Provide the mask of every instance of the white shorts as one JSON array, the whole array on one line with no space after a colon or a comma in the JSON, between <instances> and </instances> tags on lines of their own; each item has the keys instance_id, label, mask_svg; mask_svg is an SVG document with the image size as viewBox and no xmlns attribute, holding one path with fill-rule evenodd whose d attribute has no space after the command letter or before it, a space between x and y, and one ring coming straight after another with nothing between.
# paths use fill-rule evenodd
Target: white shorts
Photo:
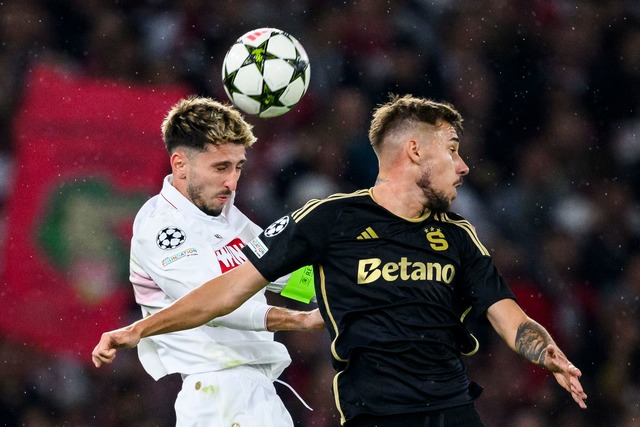
<instances>
[{"instance_id":1,"label":"white shorts","mask_svg":"<svg viewBox=\"0 0 640 427\"><path fill-rule=\"evenodd\" d=\"M175 404L177 427L293 427L293 421L276 391L272 381L267 378L259 369L241 366L220 371L189 375L184 378L182 388L177 397Z\"/></svg>"}]
</instances>

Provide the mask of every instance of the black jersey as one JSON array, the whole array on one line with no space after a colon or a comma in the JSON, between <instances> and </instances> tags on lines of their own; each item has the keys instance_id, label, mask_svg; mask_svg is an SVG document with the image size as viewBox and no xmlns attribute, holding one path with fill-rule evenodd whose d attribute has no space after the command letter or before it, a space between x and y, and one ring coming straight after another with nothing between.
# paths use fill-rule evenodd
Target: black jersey
<instances>
[{"instance_id":1,"label":"black jersey","mask_svg":"<svg viewBox=\"0 0 640 427\"><path fill-rule=\"evenodd\" d=\"M344 421L360 413L383 414L407 413L446 408L470 402L473 398L461 355L477 351L477 342L461 322L465 315L479 316L494 302L514 296L498 274L487 250L480 242L472 225L455 213L428 214L418 219L401 218L378 205L373 199L370 190L361 190L351 194L337 194L321 200L312 200L298 210L278 220L242 250L266 279L272 280L305 265L313 264L318 304L332 339L331 350L333 365L338 373L333 381L336 403Z\"/></svg>"}]
</instances>

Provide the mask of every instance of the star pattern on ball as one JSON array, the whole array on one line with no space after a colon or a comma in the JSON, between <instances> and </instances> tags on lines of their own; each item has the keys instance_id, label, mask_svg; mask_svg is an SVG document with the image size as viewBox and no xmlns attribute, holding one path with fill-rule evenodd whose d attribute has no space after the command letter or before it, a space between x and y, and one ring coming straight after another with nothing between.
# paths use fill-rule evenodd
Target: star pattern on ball
<instances>
[{"instance_id":1,"label":"star pattern on ball","mask_svg":"<svg viewBox=\"0 0 640 427\"><path fill-rule=\"evenodd\" d=\"M274 59L279 58L272 54L267 51L267 47L269 40L269 38L262 43L256 47L245 45L246 50L249 54L245 61L244 60L243 66L251 64L255 64L261 74L264 72L265 61L269 59Z\"/></svg>"},{"instance_id":2,"label":"star pattern on ball","mask_svg":"<svg viewBox=\"0 0 640 427\"><path fill-rule=\"evenodd\" d=\"M253 99L261 103L261 111L263 111L270 107L274 105L285 106L278 101L280 97L284 92L287 88L286 87L272 92L266 83L263 86L262 95L249 96Z\"/></svg>"},{"instance_id":3,"label":"star pattern on ball","mask_svg":"<svg viewBox=\"0 0 640 427\"><path fill-rule=\"evenodd\" d=\"M234 105L247 114L254 115L264 118L277 117L291 110L305 94L309 86L310 74L310 64L308 56L298 41L288 33L272 28L265 28L250 31L236 41L228 51L223 62L222 73L223 88Z\"/></svg>"},{"instance_id":4,"label":"star pattern on ball","mask_svg":"<svg viewBox=\"0 0 640 427\"><path fill-rule=\"evenodd\" d=\"M291 79L292 81L300 77L304 82L306 80L306 76L305 72L309 65L309 61L304 59L300 56L299 52L296 48L297 56L295 59L287 60L288 63L293 67L294 71Z\"/></svg>"}]
</instances>

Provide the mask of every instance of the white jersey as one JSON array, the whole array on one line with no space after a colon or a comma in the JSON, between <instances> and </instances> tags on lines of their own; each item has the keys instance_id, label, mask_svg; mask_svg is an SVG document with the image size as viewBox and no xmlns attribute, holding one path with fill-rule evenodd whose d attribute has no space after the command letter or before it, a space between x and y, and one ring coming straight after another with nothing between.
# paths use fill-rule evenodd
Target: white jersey
<instances>
[{"instance_id":1,"label":"white jersey","mask_svg":"<svg viewBox=\"0 0 640 427\"><path fill-rule=\"evenodd\" d=\"M240 249L262 231L233 205L233 198L227 202L221 214L216 217L206 215L173 186L170 175L164 179L162 191L144 204L135 218L131 246L130 275L136 302L141 306L144 317L167 306L201 284L245 262L246 258ZM266 316L269 310L263 289L244 304L228 315L214 319L209 324L188 330L154 336L142 339L138 346L139 358L146 371L156 380L170 373L190 374L214 371L241 365L255 365L271 379L276 379L292 361L284 345L274 340L273 333L266 331ZM280 290L287 281L281 280L272 286Z\"/></svg>"}]
</instances>

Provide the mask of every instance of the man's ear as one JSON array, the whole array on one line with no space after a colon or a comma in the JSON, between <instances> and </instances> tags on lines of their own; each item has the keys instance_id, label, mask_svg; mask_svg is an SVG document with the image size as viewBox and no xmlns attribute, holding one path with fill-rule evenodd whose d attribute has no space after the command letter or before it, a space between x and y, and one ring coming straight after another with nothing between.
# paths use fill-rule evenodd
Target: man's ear
<instances>
[{"instance_id":1,"label":"man's ear","mask_svg":"<svg viewBox=\"0 0 640 427\"><path fill-rule=\"evenodd\" d=\"M186 155L183 151L176 151L171 154L170 158L170 162L173 174L176 178L181 179L185 179L187 175L187 169L189 164L188 159Z\"/></svg>"},{"instance_id":2,"label":"man's ear","mask_svg":"<svg viewBox=\"0 0 640 427\"><path fill-rule=\"evenodd\" d=\"M405 143L405 151L410 160L414 163L420 163L421 159L420 146L417 140L413 139L408 139Z\"/></svg>"}]
</instances>

